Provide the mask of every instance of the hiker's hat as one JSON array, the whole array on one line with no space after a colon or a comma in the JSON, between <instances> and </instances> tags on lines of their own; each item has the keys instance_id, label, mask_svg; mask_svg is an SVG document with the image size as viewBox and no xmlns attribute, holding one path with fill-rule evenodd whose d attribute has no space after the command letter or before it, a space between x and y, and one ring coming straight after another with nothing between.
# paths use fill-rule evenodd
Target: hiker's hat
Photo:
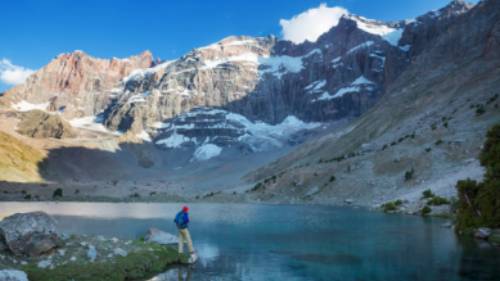
<instances>
[{"instance_id":1,"label":"hiker's hat","mask_svg":"<svg viewBox=\"0 0 500 281\"><path fill-rule=\"evenodd\" d=\"M182 209L184 212L188 212L189 211L189 207L187 206L183 206Z\"/></svg>"}]
</instances>

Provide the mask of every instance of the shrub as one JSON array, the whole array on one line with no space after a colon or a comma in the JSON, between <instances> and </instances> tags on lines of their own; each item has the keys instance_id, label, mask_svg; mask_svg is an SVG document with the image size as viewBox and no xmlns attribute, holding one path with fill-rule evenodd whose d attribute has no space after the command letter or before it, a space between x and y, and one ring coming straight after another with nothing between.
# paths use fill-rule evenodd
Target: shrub
<instances>
[{"instance_id":1,"label":"shrub","mask_svg":"<svg viewBox=\"0 0 500 281\"><path fill-rule=\"evenodd\" d=\"M438 146L442 144L444 142L442 141L444 140L440 139L436 141L435 144L436 145Z\"/></svg>"},{"instance_id":2,"label":"shrub","mask_svg":"<svg viewBox=\"0 0 500 281\"><path fill-rule=\"evenodd\" d=\"M478 105L475 112L477 117L478 116L479 116L485 113L486 111L483 105Z\"/></svg>"},{"instance_id":3,"label":"shrub","mask_svg":"<svg viewBox=\"0 0 500 281\"><path fill-rule=\"evenodd\" d=\"M63 197L63 190L60 188L56 188L58 189L54 190L52 197L54 199L58 198Z\"/></svg>"},{"instance_id":4,"label":"shrub","mask_svg":"<svg viewBox=\"0 0 500 281\"><path fill-rule=\"evenodd\" d=\"M31 200L32 198L31 194L27 194L24 196L24 200Z\"/></svg>"},{"instance_id":5,"label":"shrub","mask_svg":"<svg viewBox=\"0 0 500 281\"><path fill-rule=\"evenodd\" d=\"M451 202L447 199L442 197L437 196L433 196L427 203L427 205L431 205L435 206L451 204L449 203Z\"/></svg>"},{"instance_id":6,"label":"shrub","mask_svg":"<svg viewBox=\"0 0 500 281\"><path fill-rule=\"evenodd\" d=\"M329 182L332 182L336 180L336 177L333 175L332 175L329 180Z\"/></svg>"},{"instance_id":7,"label":"shrub","mask_svg":"<svg viewBox=\"0 0 500 281\"><path fill-rule=\"evenodd\" d=\"M385 203L381 206L384 212L390 212L398 210L398 209L402 204L403 202L400 200L395 200L397 201L393 201Z\"/></svg>"},{"instance_id":8,"label":"shrub","mask_svg":"<svg viewBox=\"0 0 500 281\"><path fill-rule=\"evenodd\" d=\"M426 206L424 206L421 210L421 214L422 216L426 216L432 212L432 209L430 207Z\"/></svg>"},{"instance_id":9,"label":"shrub","mask_svg":"<svg viewBox=\"0 0 500 281\"><path fill-rule=\"evenodd\" d=\"M423 191L422 195L424 195L421 197L425 199L434 197L434 195L430 189L426 189L428 190Z\"/></svg>"},{"instance_id":10,"label":"shrub","mask_svg":"<svg viewBox=\"0 0 500 281\"><path fill-rule=\"evenodd\" d=\"M255 183L254 187L247 191L248 192L254 192L265 188L264 184L260 182L256 184Z\"/></svg>"},{"instance_id":11,"label":"shrub","mask_svg":"<svg viewBox=\"0 0 500 281\"><path fill-rule=\"evenodd\" d=\"M405 181L410 181L414 176L414 170L412 167L411 169L405 172L404 177Z\"/></svg>"},{"instance_id":12,"label":"shrub","mask_svg":"<svg viewBox=\"0 0 500 281\"><path fill-rule=\"evenodd\" d=\"M457 187L459 198L457 205L457 225L456 230L460 232L464 232L469 229L479 227L500 228L500 124L497 124L488 131L486 141L480 155L480 159L481 165L485 167L486 171L483 182L478 182L468 179L457 182Z\"/></svg>"},{"instance_id":13,"label":"shrub","mask_svg":"<svg viewBox=\"0 0 500 281\"><path fill-rule=\"evenodd\" d=\"M437 128L437 126L434 122L431 126L432 131L433 130L436 130Z\"/></svg>"},{"instance_id":14,"label":"shrub","mask_svg":"<svg viewBox=\"0 0 500 281\"><path fill-rule=\"evenodd\" d=\"M497 99L499 95L497 94L493 95L495 96L490 97L490 99L488 99L487 104L491 104L492 103L496 100L497 100Z\"/></svg>"},{"instance_id":15,"label":"shrub","mask_svg":"<svg viewBox=\"0 0 500 281\"><path fill-rule=\"evenodd\" d=\"M425 153L426 152L428 153L432 151L432 148L429 147L425 149Z\"/></svg>"}]
</instances>

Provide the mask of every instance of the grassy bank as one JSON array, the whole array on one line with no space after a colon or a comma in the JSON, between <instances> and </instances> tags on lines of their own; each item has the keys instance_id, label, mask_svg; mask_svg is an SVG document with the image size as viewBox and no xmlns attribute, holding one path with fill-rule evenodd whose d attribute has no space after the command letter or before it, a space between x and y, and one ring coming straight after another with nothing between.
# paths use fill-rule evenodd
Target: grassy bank
<instances>
[{"instance_id":1,"label":"grassy bank","mask_svg":"<svg viewBox=\"0 0 500 281\"><path fill-rule=\"evenodd\" d=\"M49 255L43 257L30 259L24 258L9 257L11 264L1 266L8 268L15 268L26 272L30 281L66 281L70 280L79 281L114 281L137 280L145 280L165 271L170 267L176 264L187 263L187 255L179 256L176 250L171 246L161 245L137 240L125 241L114 239L72 237L65 241L65 246ZM88 247L95 249L97 253L93 260L88 257ZM117 254L115 249L119 249L123 254Z\"/></svg>"}]
</instances>

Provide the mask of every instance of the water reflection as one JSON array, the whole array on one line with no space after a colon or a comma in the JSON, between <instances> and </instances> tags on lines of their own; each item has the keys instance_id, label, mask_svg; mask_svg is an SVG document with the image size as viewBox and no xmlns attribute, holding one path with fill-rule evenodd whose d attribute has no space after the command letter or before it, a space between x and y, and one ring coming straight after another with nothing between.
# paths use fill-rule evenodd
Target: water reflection
<instances>
[{"instance_id":1,"label":"water reflection","mask_svg":"<svg viewBox=\"0 0 500 281\"><path fill-rule=\"evenodd\" d=\"M157 276L147 281L191 281L191 277L192 267L190 266L185 266L183 267L179 267L173 268L168 271Z\"/></svg>"}]
</instances>

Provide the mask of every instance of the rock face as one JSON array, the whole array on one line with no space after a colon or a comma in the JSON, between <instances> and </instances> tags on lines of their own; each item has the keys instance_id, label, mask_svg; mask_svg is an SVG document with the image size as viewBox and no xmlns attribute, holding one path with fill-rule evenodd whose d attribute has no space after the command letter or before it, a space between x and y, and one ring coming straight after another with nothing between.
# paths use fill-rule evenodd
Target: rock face
<instances>
[{"instance_id":1,"label":"rock face","mask_svg":"<svg viewBox=\"0 0 500 281\"><path fill-rule=\"evenodd\" d=\"M262 122L253 122L249 120L242 115L219 109L207 108L198 108L186 113L182 114L163 123L153 124L157 130L157 135L154 141L157 146L164 148L176 148L181 147L194 148L209 144L219 147L233 147L245 152L264 151L274 148L278 148L286 144L290 144L295 141L300 142L300 136L299 132L319 127L319 123L304 123L293 116L289 116L279 124L273 125Z\"/></svg>"},{"instance_id":2,"label":"rock face","mask_svg":"<svg viewBox=\"0 0 500 281\"><path fill-rule=\"evenodd\" d=\"M177 236L171 234L160 230L156 228L150 228L147 233L145 237L145 241L158 243L159 244L174 244L178 243L178 239Z\"/></svg>"},{"instance_id":3,"label":"rock face","mask_svg":"<svg viewBox=\"0 0 500 281\"><path fill-rule=\"evenodd\" d=\"M29 77L26 82L5 92L2 98L3 102L9 104L14 107L27 101L31 104L38 105L46 104L44 109L63 112L63 115L69 118L94 115L103 110L107 104L114 88L118 85L119 81L133 70L139 68L151 67L152 57L150 51L125 59L98 59L90 56L81 51L66 54L61 54L47 65Z\"/></svg>"},{"instance_id":4,"label":"rock face","mask_svg":"<svg viewBox=\"0 0 500 281\"><path fill-rule=\"evenodd\" d=\"M59 116L59 115L47 113L47 112L39 110L34 110L23 113L20 123L18 125L18 132L24 135L35 138L57 138L57 139L73 137L75 134L70 124Z\"/></svg>"},{"instance_id":5,"label":"rock face","mask_svg":"<svg viewBox=\"0 0 500 281\"><path fill-rule=\"evenodd\" d=\"M7 217L0 222L0 235L11 252L16 255L38 256L51 251L62 244L62 241L57 233L54 219L45 213L41 212L34 212L32 213L20 213Z\"/></svg>"},{"instance_id":6,"label":"rock face","mask_svg":"<svg viewBox=\"0 0 500 281\"><path fill-rule=\"evenodd\" d=\"M177 60L165 62L154 67L135 71L123 80L122 89L103 115L106 126L113 130L141 132L146 131L156 136L155 123L166 122L199 107L217 107L226 111L239 114L250 120L276 124L292 115L305 122L323 122L361 115L376 102L390 84L404 71L426 42L446 31L446 26L471 7L457 0L433 15L425 15L412 22L383 23L352 15L345 15L337 25L323 35L315 43L307 42L298 45L271 37L257 37L233 36L211 45L196 49ZM200 136L209 137L217 132L208 130L204 133L198 132Z\"/></svg>"},{"instance_id":7,"label":"rock face","mask_svg":"<svg viewBox=\"0 0 500 281\"><path fill-rule=\"evenodd\" d=\"M348 198L356 198L356 204L370 206L400 199L417 203L425 189L439 191L440 195L451 196L456 194L456 181L467 178L478 180L482 178L483 171L476 159L489 128L500 121L500 115L497 92L500 85L500 32L500 1L486 0L480 2L467 12L450 13L455 19L444 16L436 20L450 21L445 30L436 30L419 54L411 58L412 62L388 87L384 94L374 107L343 130L312 141L289 154L249 175L250 183L256 186L255 196L260 200L271 200L286 202L299 199L312 203L336 203ZM306 195L316 186L320 187L318 192L311 196ZM453 159L443 155L454 155Z\"/></svg>"},{"instance_id":8,"label":"rock face","mask_svg":"<svg viewBox=\"0 0 500 281\"><path fill-rule=\"evenodd\" d=\"M345 18L329 32L324 35L314 44L293 45L289 42L280 41L273 37L256 38L248 37L229 37L215 44L194 50L177 60L161 64L153 68L134 73L124 80L123 90L115 102L108 110L105 122L110 129L142 131L150 129L155 122L162 122L198 107L220 107L231 112L240 114L252 120L258 120L273 124L279 123L289 115L294 115L303 121L325 121L359 115L373 104L382 91L386 77L385 70L387 66L389 79L393 79L390 73L398 73L405 64L407 57L405 51L389 43L380 36L361 30L354 20Z\"/></svg>"},{"instance_id":9,"label":"rock face","mask_svg":"<svg viewBox=\"0 0 500 281\"><path fill-rule=\"evenodd\" d=\"M0 281L28 281L27 275L25 272L17 270L0 270Z\"/></svg>"}]
</instances>

